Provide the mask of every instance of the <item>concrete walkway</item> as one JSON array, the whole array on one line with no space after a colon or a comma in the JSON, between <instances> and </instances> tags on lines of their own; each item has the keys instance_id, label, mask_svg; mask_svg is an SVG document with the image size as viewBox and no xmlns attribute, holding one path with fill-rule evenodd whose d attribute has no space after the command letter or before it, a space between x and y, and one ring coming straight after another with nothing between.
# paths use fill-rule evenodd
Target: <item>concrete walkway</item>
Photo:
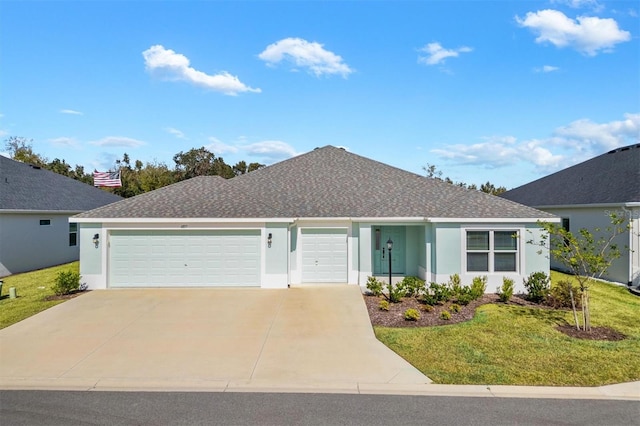
<instances>
[{"instance_id":1,"label":"concrete walkway","mask_svg":"<svg viewBox=\"0 0 640 426\"><path fill-rule=\"evenodd\" d=\"M66 302L0 331L0 389L205 391L230 392L254 391L512 397L616 399L640 400L640 382L589 388L466 385L437 385L377 340L374 335L359 288L355 286L294 287L286 290L241 289L119 290L94 291Z\"/></svg>"}]
</instances>

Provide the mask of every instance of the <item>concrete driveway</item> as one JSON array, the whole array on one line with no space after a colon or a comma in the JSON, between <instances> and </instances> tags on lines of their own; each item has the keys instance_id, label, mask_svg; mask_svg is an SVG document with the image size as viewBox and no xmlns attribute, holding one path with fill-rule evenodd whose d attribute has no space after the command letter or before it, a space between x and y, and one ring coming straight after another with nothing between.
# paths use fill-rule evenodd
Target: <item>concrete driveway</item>
<instances>
[{"instance_id":1,"label":"concrete driveway","mask_svg":"<svg viewBox=\"0 0 640 426\"><path fill-rule=\"evenodd\" d=\"M94 291L66 302L0 331L0 388L81 389L277 390L313 389L352 392L364 385L410 385L430 383L429 379L377 340L373 333L359 287L345 286L303 287L279 290L245 289L160 289Z\"/></svg>"}]
</instances>

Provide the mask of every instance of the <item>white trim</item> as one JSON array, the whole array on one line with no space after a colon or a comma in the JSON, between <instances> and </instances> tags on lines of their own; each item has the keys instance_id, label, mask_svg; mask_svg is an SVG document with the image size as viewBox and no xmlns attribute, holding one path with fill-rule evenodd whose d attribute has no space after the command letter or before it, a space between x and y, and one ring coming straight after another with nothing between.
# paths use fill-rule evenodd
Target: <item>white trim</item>
<instances>
[{"instance_id":1,"label":"white trim","mask_svg":"<svg viewBox=\"0 0 640 426\"><path fill-rule=\"evenodd\" d=\"M65 210L41 210L19 209L0 209L0 214L58 214L62 215L79 214L83 212L82 210L67 211Z\"/></svg>"},{"instance_id":2,"label":"white trim","mask_svg":"<svg viewBox=\"0 0 640 426\"><path fill-rule=\"evenodd\" d=\"M612 207L620 206L631 207L640 207L640 202L623 202L621 203L605 203L583 204L573 204L551 205L535 206L533 207L540 210L545 209L556 209L579 208L589 208Z\"/></svg>"},{"instance_id":3,"label":"white trim","mask_svg":"<svg viewBox=\"0 0 640 426\"><path fill-rule=\"evenodd\" d=\"M296 219L292 218L217 218L213 217L199 218L136 218L131 217L127 218L71 218L74 222L81 223L100 223L104 224L117 223L172 223L186 224L193 223L263 223L267 222L272 223L291 223Z\"/></svg>"},{"instance_id":4,"label":"white trim","mask_svg":"<svg viewBox=\"0 0 640 426\"><path fill-rule=\"evenodd\" d=\"M544 222L560 222L561 218L559 217L555 217L551 218L428 218L428 222L439 223L459 223L464 224L471 223L497 223L495 224L504 223L535 223L539 221Z\"/></svg>"}]
</instances>

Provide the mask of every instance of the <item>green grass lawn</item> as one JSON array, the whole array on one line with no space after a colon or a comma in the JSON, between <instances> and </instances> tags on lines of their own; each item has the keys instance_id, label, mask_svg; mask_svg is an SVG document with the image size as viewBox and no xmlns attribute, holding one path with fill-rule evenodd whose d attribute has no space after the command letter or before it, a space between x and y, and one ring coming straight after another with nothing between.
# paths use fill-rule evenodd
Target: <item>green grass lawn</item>
<instances>
[{"instance_id":1,"label":"green grass lawn","mask_svg":"<svg viewBox=\"0 0 640 426\"><path fill-rule=\"evenodd\" d=\"M71 263L35 271L18 274L3 278L4 284L2 290L2 297L0 300L0 329L4 328L51 307L65 301L61 300L44 301L45 297L53 295L52 286L57 275L62 271L69 271L78 272L80 263L76 261ZM18 298L14 299L9 299L9 288L15 286Z\"/></svg>"},{"instance_id":2,"label":"green grass lawn","mask_svg":"<svg viewBox=\"0 0 640 426\"><path fill-rule=\"evenodd\" d=\"M471 384L593 386L640 380L640 298L631 294L623 287L595 281L590 288L592 326L608 326L628 335L627 339L615 342L583 340L568 337L555 329L558 324L574 323L571 311L547 310L494 304L481 306L472 321L448 326L417 328L374 328L378 339L404 358L435 382L449 384ZM563 274L552 272L552 281L570 277Z\"/></svg>"}]
</instances>

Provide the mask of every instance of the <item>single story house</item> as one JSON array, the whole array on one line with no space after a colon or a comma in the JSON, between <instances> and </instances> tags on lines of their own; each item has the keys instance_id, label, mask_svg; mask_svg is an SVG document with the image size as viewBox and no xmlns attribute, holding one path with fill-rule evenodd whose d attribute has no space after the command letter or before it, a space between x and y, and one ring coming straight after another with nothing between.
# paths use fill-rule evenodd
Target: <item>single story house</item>
<instances>
[{"instance_id":1,"label":"single story house","mask_svg":"<svg viewBox=\"0 0 640 426\"><path fill-rule=\"evenodd\" d=\"M539 219L554 220L553 215L504 199L415 174L330 146L326 146L259 170L227 180L213 176L197 177L74 216L71 220L79 224L81 248L80 271L89 288L213 286L252 286L266 288L285 288L290 285L340 283L364 286L369 276L388 277L390 267L394 281L406 276L418 276L428 281L446 282L451 274L459 273L464 283L479 275L488 275L490 292L502 283L503 276L514 278L518 284L533 271L549 271L549 259L525 242L528 233L540 236ZM386 246L389 240L393 243L391 252Z\"/></svg>"},{"instance_id":2,"label":"single story house","mask_svg":"<svg viewBox=\"0 0 640 426\"><path fill-rule=\"evenodd\" d=\"M71 216L117 201L123 198L59 174L31 165L0 156L0 277L74 261L79 259L79 245L77 223L68 223Z\"/></svg>"},{"instance_id":3,"label":"single story house","mask_svg":"<svg viewBox=\"0 0 640 426\"><path fill-rule=\"evenodd\" d=\"M574 234L583 228L593 230L597 228L604 230L611 225L610 213L615 213L619 216L626 217L630 227L628 231L618 236L615 242L621 250L622 256L614 262L602 278L636 287L640 287L640 143L613 150L586 161L501 194L506 199L525 204L561 217L563 226ZM562 265L552 259L552 268L562 269Z\"/></svg>"}]
</instances>

